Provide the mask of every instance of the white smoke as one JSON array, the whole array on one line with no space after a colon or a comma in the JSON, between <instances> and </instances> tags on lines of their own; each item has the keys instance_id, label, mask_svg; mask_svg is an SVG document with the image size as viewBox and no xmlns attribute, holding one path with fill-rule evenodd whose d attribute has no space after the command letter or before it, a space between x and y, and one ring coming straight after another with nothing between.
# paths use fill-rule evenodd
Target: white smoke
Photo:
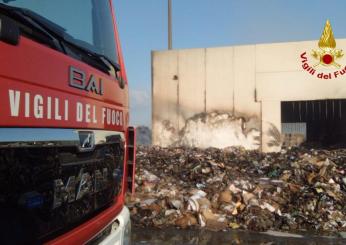
<instances>
[{"instance_id":1,"label":"white smoke","mask_svg":"<svg viewBox=\"0 0 346 245\"><path fill-rule=\"evenodd\" d=\"M165 121L157 126L157 130L160 144L161 146L180 145L204 148L211 147L222 148L234 146L241 146L249 150L254 150L259 148L260 144L260 137L259 124L258 120L254 119L237 118L227 113L222 113L222 114L214 112L215 113L204 114L200 114L187 120L184 128L178 132L169 122Z\"/></svg>"},{"instance_id":2,"label":"white smoke","mask_svg":"<svg viewBox=\"0 0 346 245\"><path fill-rule=\"evenodd\" d=\"M177 129L175 129L171 122L167 120L165 120L155 125L155 129L157 140L155 141L160 143L158 144L163 147L168 147L174 144L178 141L179 137L179 133L178 133Z\"/></svg>"},{"instance_id":3,"label":"white smoke","mask_svg":"<svg viewBox=\"0 0 346 245\"><path fill-rule=\"evenodd\" d=\"M209 113L211 114L202 115L187 121L181 135L180 142L182 145L205 148L210 147L223 148L233 146L241 146L250 150L258 149L260 144L259 139L260 133L258 129L253 128L247 129L247 125L244 118L236 118L229 114L225 114Z\"/></svg>"}]
</instances>

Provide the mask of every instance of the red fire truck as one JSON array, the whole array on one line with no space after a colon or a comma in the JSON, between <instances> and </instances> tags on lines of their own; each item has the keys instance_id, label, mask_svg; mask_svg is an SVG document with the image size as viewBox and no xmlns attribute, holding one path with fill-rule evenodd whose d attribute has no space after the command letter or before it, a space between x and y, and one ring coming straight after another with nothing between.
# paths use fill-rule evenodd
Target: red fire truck
<instances>
[{"instance_id":1,"label":"red fire truck","mask_svg":"<svg viewBox=\"0 0 346 245\"><path fill-rule=\"evenodd\" d=\"M129 244L131 226L129 218L129 212L124 203L125 191L133 191L133 185L135 158L135 130L129 126L128 93L128 84L111 0L0 0L0 244Z\"/></svg>"}]
</instances>

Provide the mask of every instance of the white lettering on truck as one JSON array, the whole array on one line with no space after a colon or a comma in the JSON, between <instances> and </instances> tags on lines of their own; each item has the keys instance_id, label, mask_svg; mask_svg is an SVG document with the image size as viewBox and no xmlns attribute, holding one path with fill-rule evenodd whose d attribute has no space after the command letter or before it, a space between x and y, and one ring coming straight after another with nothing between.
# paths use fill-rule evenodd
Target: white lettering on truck
<instances>
[{"instance_id":1,"label":"white lettering on truck","mask_svg":"<svg viewBox=\"0 0 346 245\"><path fill-rule=\"evenodd\" d=\"M35 118L43 118L43 97L40 95L35 95L34 100L34 114Z\"/></svg>"},{"instance_id":2,"label":"white lettering on truck","mask_svg":"<svg viewBox=\"0 0 346 245\"><path fill-rule=\"evenodd\" d=\"M20 91L9 90L9 96L10 104L11 116L14 117L18 117L19 115L20 96Z\"/></svg>"},{"instance_id":3,"label":"white lettering on truck","mask_svg":"<svg viewBox=\"0 0 346 245\"><path fill-rule=\"evenodd\" d=\"M73 120L78 123L98 124L99 120L104 126L123 126L123 112L115 109L104 107L98 107L95 105L88 103L76 102L74 107L70 107L70 102L68 99L64 99L57 97L45 96L41 94L32 94L29 92L21 92L23 91L9 89L8 91L10 112L11 117L20 117L39 119L45 119L59 121L69 121L70 117L69 113L75 112Z\"/></svg>"}]
</instances>

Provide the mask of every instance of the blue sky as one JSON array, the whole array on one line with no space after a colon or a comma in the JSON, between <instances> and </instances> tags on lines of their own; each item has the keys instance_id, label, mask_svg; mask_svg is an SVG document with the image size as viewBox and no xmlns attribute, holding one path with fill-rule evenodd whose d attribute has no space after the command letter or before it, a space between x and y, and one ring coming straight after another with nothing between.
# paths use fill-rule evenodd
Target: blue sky
<instances>
[{"instance_id":1,"label":"blue sky","mask_svg":"<svg viewBox=\"0 0 346 245\"><path fill-rule=\"evenodd\" d=\"M330 19L336 39L346 37L346 0L340 0L226 0L173 0L173 48L191 48L249 44L309 40L319 39L323 29L326 19ZM163 50L167 48L167 0L114 0L118 24L130 85L131 123L135 125L151 125L151 50Z\"/></svg>"}]
</instances>

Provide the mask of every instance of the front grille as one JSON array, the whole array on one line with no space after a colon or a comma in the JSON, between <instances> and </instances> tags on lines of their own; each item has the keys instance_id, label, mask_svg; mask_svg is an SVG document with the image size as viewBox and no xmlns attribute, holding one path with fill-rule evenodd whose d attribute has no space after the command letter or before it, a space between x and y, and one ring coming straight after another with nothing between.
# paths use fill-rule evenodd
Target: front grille
<instances>
[{"instance_id":1,"label":"front grille","mask_svg":"<svg viewBox=\"0 0 346 245\"><path fill-rule=\"evenodd\" d=\"M121 189L123 170L123 156L124 152L123 145L120 141L98 145L92 152L79 152L76 147L41 146L0 148L0 244L37 244L53 238L77 226L111 205L116 199Z\"/></svg>"}]
</instances>

